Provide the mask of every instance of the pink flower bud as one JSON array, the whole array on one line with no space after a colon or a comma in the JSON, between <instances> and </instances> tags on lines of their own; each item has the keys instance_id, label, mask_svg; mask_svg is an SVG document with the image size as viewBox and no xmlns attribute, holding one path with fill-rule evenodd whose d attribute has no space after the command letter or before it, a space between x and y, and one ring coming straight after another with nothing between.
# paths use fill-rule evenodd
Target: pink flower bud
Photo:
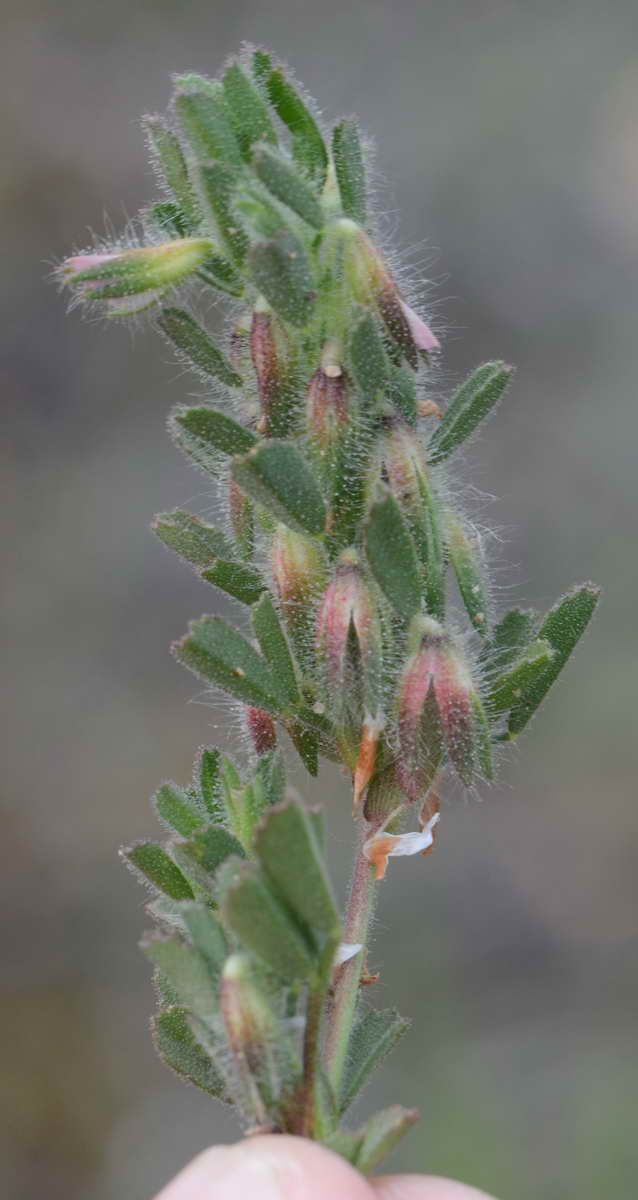
<instances>
[{"instance_id":1,"label":"pink flower bud","mask_svg":"<svg viewBox=\"0 0 638 1200\"><path fill-rule=\"evenodd\" d=\"M308 423L311 438L319 450L324 452L332 448L345 425L348 417L346 397L345 379L340 367L332 363L329 368L330 372L321 366L311 378L306 398Z\"/></svg>"},{"instance_id":2,"label":"pink flower bud","mask_svg":"<svg viewBox=\"0 0 638 1200\"><path fill-rule=\"evenodd\" d=\"M277 736L275 722L269 713L258 707L246 705L244 710L245 714L246 724L254 745L256 753L260 756L275 749L277 742Z\"/></svg>"},{"instance_id":3,"label":"pink flower bud","mask_svg":"<svg viewBox=\"0 0 638 1200\"><path fill-rule=\"evenodd\" d=\"M445 753L466 785L471 784L474 768L474 690L470 674L442 627L433 619L418 617L416 621L419 644L406 663L399 687L399 736L400 750L398 769L400 783L410 802L416 801L433 782Z\"/></svg>"},{"instance_id":4,"label":"pink flower bud","mask_svg":"<svg viewBox=\"0 0 638 1200\"><path fill-rule=\"evenodd\" d=\"M253 315L250 338L252 359L257 379L262 417L259 430L265 434L269 434L269 421L273 405L276 399L280 378L277 348L274 334L272 313L265 311L255 311Z\"/></svg>"},{"instance_id":5,"label":"pink flower bud","mask_svg":"<svg viewBox=\"0 0 638 1200\"><path fill-rule=\"evenodd\" d=\"M231 522L235 539L240 550L242 557L251 559L254 547L254 519L253 506L251 501L231 477L229 484L229 507Z\"/></svg>"},{"instance_id":6,"label":"pink flower bud","mask_svg":"<svg viewBox=\"0 0 638 1200\"><path fill-rule=\"evenodd\" d=\"M400 304L407 321L415 346L420 350L427 352L433 350L440 349L440 343L429 327L425 323L405 302L401 300Z\"/></svg>"},{"instance_id":7,"label":"pink flower bud","mask_svg":"<svg viewBox=\"0 0 638 1200\"><path fill-rule=\"evenodd\" d=\"M125 316L141 311L159 301L168 289L181 283L201 267L214 250L213 244L207 239L187 238L172 240L161 245L118 251L72 256L61 265L60 273L63 284L73 287L79 300L104 302L108 316Z\"/></svg>"},{"instance_id":8,"label":"pink flower bud","mask_svg":"<svg viewBox=\"0 0 638 1200\"><path fill-rule=\"evenodd\" d=\"M339 730L339 743L344 760L355 773L359 770L357 785L359 798L374 770L375 739L374 728L380 729L379 713L382 659L381 629L375 594L362 569L355 550L343 552L337 564L335 574L324 595L318 615L316 630L316 644L323 670L324 699ZM362 750L362 731L367 728L365 743Z\"/></svg>"}]
</instances>

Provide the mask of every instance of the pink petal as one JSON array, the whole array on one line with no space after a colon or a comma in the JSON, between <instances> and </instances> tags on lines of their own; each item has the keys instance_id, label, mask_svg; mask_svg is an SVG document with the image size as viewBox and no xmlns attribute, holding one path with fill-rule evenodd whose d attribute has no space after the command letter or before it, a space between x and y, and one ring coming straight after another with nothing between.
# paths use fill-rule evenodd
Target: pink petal
<instances>
[{"instance_id":1,"label":"pink petal","mask_svg":"<svg viewBox=\"0 0 638 1200\"><path fill-rule=\"evenodd\" d=\"M404 302L400 301L402 310L408 322L411 334L417 349L428 351L440 349L440 343L427 324Z\"/></svg>"}]
</instances>

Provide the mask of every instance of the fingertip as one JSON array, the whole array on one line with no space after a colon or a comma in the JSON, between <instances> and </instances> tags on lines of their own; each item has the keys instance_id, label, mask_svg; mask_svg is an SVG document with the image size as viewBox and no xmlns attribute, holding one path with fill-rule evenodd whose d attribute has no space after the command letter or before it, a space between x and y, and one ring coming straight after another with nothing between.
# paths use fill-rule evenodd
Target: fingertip
<instances>
[{"instance_id":1,"label":"fingertip","mask_svg":"<svg viewBox=\"0 0 638 1200\"><path fill-rule=\"evenodd\" d=\"M213 1147L199 1155L155 1200L285 1200L326 1200L326 1196L335 1196L342 1200L372 1200L375 1194L361 1175L338 1155L313 1142L286 1135L265 1135L253 1137L231 1147Z\"/></svg>"},{"instance_id":2,"label":"fingertip","mask_svg":"<svg viewBox=\"0 0 638 1200\"><path fill-rule=\"evenodd\" d=\"M467 1185L439 1177L419 1175L388 1175L374 1178L370 1181L376 1200L494 1200L485 1193Z\"/></svg>"}]
</instances>

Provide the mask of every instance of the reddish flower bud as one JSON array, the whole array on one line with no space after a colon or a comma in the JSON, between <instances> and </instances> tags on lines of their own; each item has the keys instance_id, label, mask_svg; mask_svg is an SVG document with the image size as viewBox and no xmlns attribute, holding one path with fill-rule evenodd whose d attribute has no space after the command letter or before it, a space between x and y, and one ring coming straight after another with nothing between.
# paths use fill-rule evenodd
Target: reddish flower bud
<instances>
[{"instance_id":1,"label":"reddish flower bud","mask_svg":"<svg viewBox=\"0 0 638 1200\"><path fill-rule=\"evenodd\" d=\"M324 595L317 619L317 644L324 662L326 691L332 711L341 709L341 717L358 702L362 703L366 719L375 717L378 711L381 665L381 633L376 599L360 565L357 553L352 549L343 553L338 561L335 574Z\"/></svg>"},{"instance_id":2,"label":"reddish flower bud","mask_svg":"<svg viewBox=\"0 0 638 1200\"><path fill-rule=\"evenodd\" d=\"M321 550L315 542L283 525L278 525L271 544L271 569L281 608L287 628L302 659L306 657L312 646L315 606L325 582L325 561Z\"/></svg>"},{"instance_id":3,"label":"reddish flower bud","mask_svg":"<svg viewBox=\"0 0 638 1200\"><path fill-rule=\"evenodd\" d=\"M235 539L243 558L251 559L254 551L254 513L252 501L248 497L231 477L229 484L229 507L231 523Z\"/></svg>"},{"instance_id":4,"label":"reddish flower bud","mask_svg":"<svg viewBox=\"0 0 638 1200\"><path fill-rule=\"evenodd\" d=\"M340 366L331 363L328 368L320 367L311 378L306 398L308 426L312 441L319 450L324 453L330 450L336 442L347 421L348 414L347 409L345 379Z\"/></svg>"},{"instance_id":5,"label":"reddish flower bud","mask_svg":"<svg viewBox=\"0 0 638 1200\"><path fill-rule=\"evenodd\" d=\"M442 627L431 618L417 617L414 624L419 643L407 662L399 685L399 733L400 751L398 769L400 783L410 801L416 801L433 782L445 753L464 783L469 786L473 779L475 753L474 702L475 693L470 673Z\"/></svg>"},{"instance_id":6,"label":"reddish flower bud","mask_svg":"<svg viewBox=\"0 0 638 1200\"><path fill-rule=\"evenodd\" d=\"M254 745L256 753L260 756L275 749L277 742L277 736L275 723L271 715L266 711L258 707L246 705L244 710L245 714L246 724Z\"/></svg>"},{"instance_id":7,"label":"reddish flower bud","mask_svg":"<svg viewBox=\"0 0 638 1200\"><path fill-rule=\"evenodd\" d=\"M252 359L256 375L260 400L262 418L259 431L267 435L270 431L270 419L273 405L276 400L280 377L280 372L277 349L273 327L273 317L269 311L255 311L253 315L250 338Z\"/></svg>"}]
</instances>

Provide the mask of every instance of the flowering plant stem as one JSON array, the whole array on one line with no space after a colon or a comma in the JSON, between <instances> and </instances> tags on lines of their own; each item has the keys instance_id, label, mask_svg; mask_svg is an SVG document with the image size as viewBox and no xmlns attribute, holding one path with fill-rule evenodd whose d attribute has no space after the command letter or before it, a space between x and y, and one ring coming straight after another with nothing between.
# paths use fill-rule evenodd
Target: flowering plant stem
<instances>
[{"instance_id":1,"label":"flowering plant stem","mask_svg":"<svg viewBox=\"0 0 638 1200\"><path fill-rule=\"evenodd\" d=\"M162 783L153 802L168 839L143 841L124 850L125 861L152 891L148 911L157 928L143 946L154 967L158 1004L152 1032L161 1058L184 1078L235 1108L246 1128L299 1133L325 1142L366 1173L387 1155L418 1115L394 1103L352 1129L343 1120L373 1070L409 1027L396 1011L371 1006L367 956L376 895L391 858L431 851L447 782L472 790L494 777L494 753L524 731L593 616L598 589L585 583L563 596L543 617L526 608L495 613L483 535L466 514L447 472L456 452L497 408L511 380L511 368L498 360L478 366L443 410L432 396L440 342L412 305L409 281L396 278L381 247L369 197L367 144L353 118L339 121L328 136L312 103L265 50L245 48L216 81L193 73L177 77L169 115L147 117L146 130L161 193L124 240L76 254L60 265L60 278L75 300L122 320L148 311L179 361L197 374L204 397L174 409L168 426L176 444L215 487L221 525L180 509L158 515L154 527L159 538L237 607L239 625L206 613L173 647L176 659L203 681L231 698L241 718L245 744L241 764L211 745L199 750L190 784ZM305 807L288 785L281 738L290 742L306 771L316 777L322 761L337 763L351 779L358 842L349 902L342 920L325 865L322 814ZM231 320L220 345L201 319L213 297L225 300Z\"/></svg>"}]
</instances>

